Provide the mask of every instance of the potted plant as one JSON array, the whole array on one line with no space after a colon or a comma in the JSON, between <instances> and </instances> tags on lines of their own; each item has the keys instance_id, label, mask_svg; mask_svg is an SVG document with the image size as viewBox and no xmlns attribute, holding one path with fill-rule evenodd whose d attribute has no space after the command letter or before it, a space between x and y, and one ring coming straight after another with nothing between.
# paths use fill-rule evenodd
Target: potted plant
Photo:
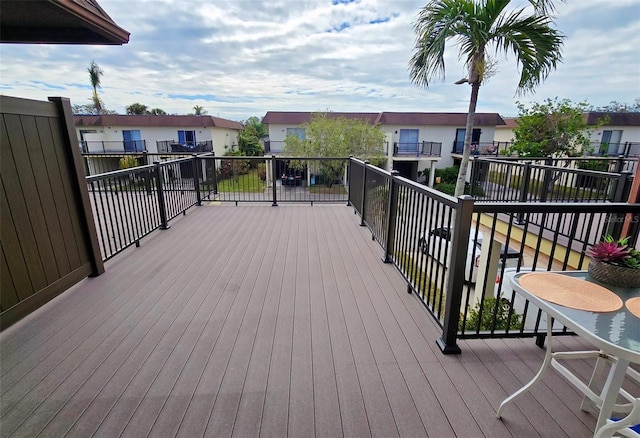
<instances>
[{"instance_id":1,"label":"potted plant","mask_svg":"<svg viewBox=\"0 0 640 438\"><path fill-rule=\"evenodd\" d=\"M589 273L592 277L609 285L621 287L632 287L636 288L640 287L640 251L633 248L628 245L628 237L616 240L612 236L608 235L589 250L588 254L591 258L588 268Z\"/></svg>"}]
</instances>

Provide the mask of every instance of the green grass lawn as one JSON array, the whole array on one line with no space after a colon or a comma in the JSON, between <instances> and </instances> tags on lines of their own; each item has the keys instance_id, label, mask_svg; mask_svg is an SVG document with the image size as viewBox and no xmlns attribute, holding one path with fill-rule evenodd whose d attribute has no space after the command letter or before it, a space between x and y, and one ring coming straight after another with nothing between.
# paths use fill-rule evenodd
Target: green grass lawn
<instances>
[{"instance_id":1,"label":"green grass lawn","mask_svg":"<svg viewBox=\"0 0 640 438\"><path fill-rule=\"evenodd\" d=\"M265 188L265 183L257 176L257 170L252 170L247 174L240 175L231 178L218 181L218 192L250 192L252 193L263 192Z\"/></svg>"}]
</instances>

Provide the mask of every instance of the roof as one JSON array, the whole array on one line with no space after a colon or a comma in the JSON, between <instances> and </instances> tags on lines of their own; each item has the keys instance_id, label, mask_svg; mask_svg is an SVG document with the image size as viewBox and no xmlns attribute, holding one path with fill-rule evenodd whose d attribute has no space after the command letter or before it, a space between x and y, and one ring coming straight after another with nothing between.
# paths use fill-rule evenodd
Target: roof
<instances>
[{"instance_id":1,"label":"roof","mask_svg":"<svg viewBox=\"0 0 640 438\"><path fill-rule=\"evenodd\" d=\"M422 125L455 126L465 126L467 119L467 113L415 112L383 112L379 122L388 125ZM474 126L491 126L502 125L505 123L498 113L475 113Z\"/></svg>"},{"instance_id":2,"label":"roof","mask_svg":"<svg viewBox=\"0 0 640 438\"><path fill-rule=\"evenodd\" d=\"M84 115L80 116L74 116L76 126L128 126L151 127L210 127L225 128L239 130L243 129L243 125L239 122L206 115L202 116L186 115Z\"/></svg>"},{"instance_id":3,"label":"roof","mask_svg":"<svg viewBox=\"0 0 640 438\"><path fill-rule=\"evenodd\" d=\"M288 124L297 125L311 122L312 115L318 112L281 112L269 111L263 118L262 123L267 124ZM328 118L334 118L343 117L349 119L358 119L366 121L372 124L376 124L380 113L359 113L337 112L327 112Z\"/></svg>"},{"instance_id":4,"label":"roof","mask_svg":"<svg viewBox=\"0 0 640 438\"><path fill-rule=\"evenodd\" d=\"M517 127L518 125L517 118L512 117L510 118L503 118L505 124L504 126L500 126L500 128L511 129L513 129Z\"/></svg>"},{"instance_id":5,"label":"roof","mask_svg":"<svg viewBox=\"0 0 640 438\"><path fill-rule=\"evenodd\" d=\"M66 0L62 1L46 0L12 1L2 0L0 4L0 42L7 43L39 43L72 44L121 45L129 41L129 32L119 27L99 5L97 0Z\"/></svg>"},{"instance_id":6,"label":"roof","mask_svg":"<svg viewBox=\"0 0 640 438\"><path fill-rule=\"evenodd\" d=\"M640 126L640 113L636 112L587 112L585 115L587 125L596 125L598 121L608 116L608 121L604 126Z\"/></svg>"},{"instance_id":7,"label":"roof","mask_svg":"<svg viewBox=\"0 0 640 438\"><path fill-rule=\"evenodd\" d=\"M640 113L628 112L587 112L583 115L588 126L597 125L600 120L608 116L608 121L603 126L640 126ZM516 128L518 125L518 118L504 118L506 125L502 128Z\"/></svg>"},{"instance_id":8,"label":"roof","mask_svg":"<svg viewBox=\"0 0 640 438\"><path fill-rule=\"evenodd\" d=\"M371 124L402 125L437 125L466 126L467 113L437 113L403 112L359 113L331 112L327 112L329 118L344 117L350 119L358 119L367 121ZM310 122L311 117L315 112L284 112L268 111L262 121L265 124L281 124L298 125ZM474 124L476 126L491 126L502 125L505 123L498 113L476 113Z\"/></svg>"}]
</instances>

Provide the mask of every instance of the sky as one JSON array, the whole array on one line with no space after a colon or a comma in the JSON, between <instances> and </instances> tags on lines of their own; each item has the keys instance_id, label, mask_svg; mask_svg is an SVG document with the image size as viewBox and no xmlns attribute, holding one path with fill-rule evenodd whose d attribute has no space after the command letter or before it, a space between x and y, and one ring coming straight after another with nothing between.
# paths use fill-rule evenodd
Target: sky
<instances>
[{"instance_id":1,"label":"sky","mask_svg":"<svg viewBox=\"0 0 640 438\"><path fill-rule=\"evenodd\" d=\"M42 100L50 96L70 97L72 104L90 104L91 88L87 69L93 59L103 71L99 93L107 108L124 114L126 106L137 102L173 114L188 114L198 104L212 115L241 122L252 116L263 117L267 111L406 112L467 112L470 87L453 83L466 75L455 41L445 49L445 80L434 78L427 89L411 83L408 65L415 45L414 22L427 0L128 0L99 0L100 5L118 25L131 33L129 43L122 46L0 44L0 94ZM506 117L518 115L517 101L527 105L555 97L602 107L613 101L631 103L640 96L640 0L570 0L558 2L554 26L565 35L562 64L532 94L516 95L519 74L514 56L490 52L498 63L496 73L483 84L479 94L477 112L496 112ZM525 0L514 0L509 8L528 5Z\"/></svg>"}]
</instances>

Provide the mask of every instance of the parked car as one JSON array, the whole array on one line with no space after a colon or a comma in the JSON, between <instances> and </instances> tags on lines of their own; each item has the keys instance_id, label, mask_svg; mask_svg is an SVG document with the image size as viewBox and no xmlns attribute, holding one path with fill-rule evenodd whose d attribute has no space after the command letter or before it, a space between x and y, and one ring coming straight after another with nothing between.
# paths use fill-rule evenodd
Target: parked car
<instances>
[{"instance_id":1,"label":"parked car","mask_svg":"<svg viewBox=\"0 0 640 438\"><path fill-rule=\"evenodd\" d=\"M283 173L281 177L281 179L282 185L297 186L301 185L302 179L301 175L300 174L288 173Z\"/></svg>"},{"instance_id":2,"label":"parked car","mask_svg":"<svg viewBox=\"0 0 640 438\"><path fill-rule=\"evenodd\" d=\"M420 235L418 242L418 246L423 254L428 254L443 265L446 265L446 257L451 252L450 243L452 233L448 227L441 227L430 230L428 236ZM467 249L466 259L465 280L473 284L476 283L481 252L481 248L483 236L482 232L478 232L476 237L476 229L470 228L470 237ZM504 264L506 268L517 267L519 262L522 264L522 255L519 251L507 246L505 254L505 245L502 244L500 250L500 261L499 272L501 269L501 265ZM473 265L470 279L468 266Z\"/></svg>"}]
</instances>

